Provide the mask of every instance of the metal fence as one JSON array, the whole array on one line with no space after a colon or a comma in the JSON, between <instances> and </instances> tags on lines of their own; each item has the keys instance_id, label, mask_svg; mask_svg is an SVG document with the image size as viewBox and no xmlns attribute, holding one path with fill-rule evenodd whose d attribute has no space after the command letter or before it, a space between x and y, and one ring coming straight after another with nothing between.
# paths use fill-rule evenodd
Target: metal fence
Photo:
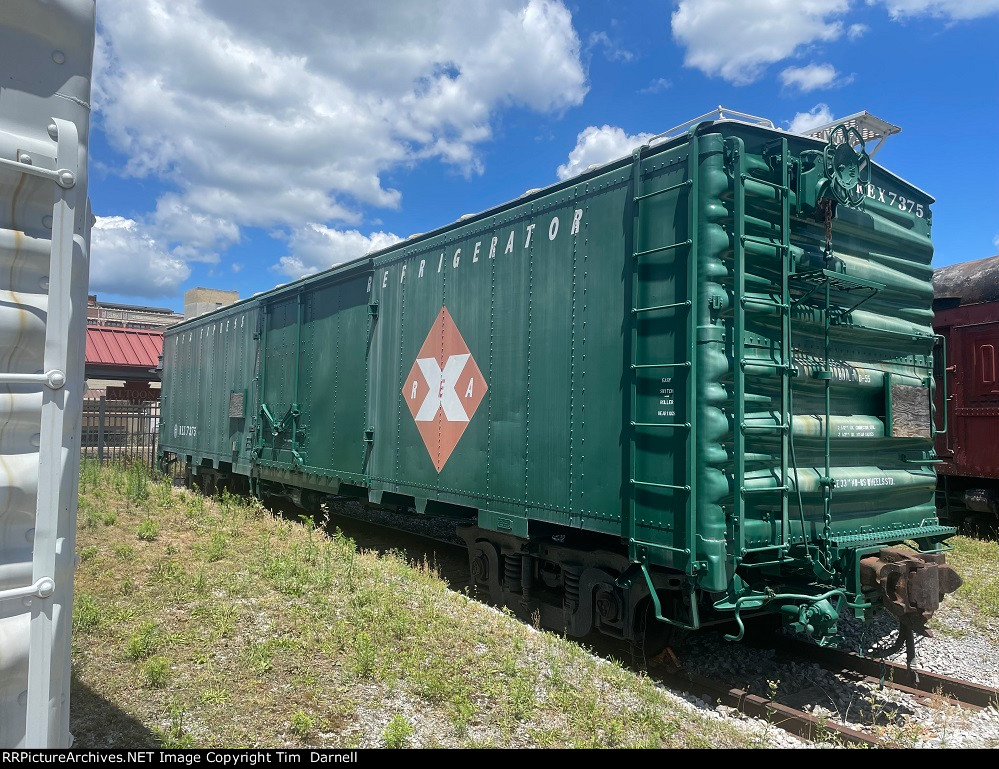
<instances>
[{"instance_id":1,"label":"metal fence","mask_svg":"<svg viewBox=\"0 0 999 769\"><path fill-rule=\"evenodd\" d=\"M81 441L82 453L84 457L97 460L101 463L120 461L141 462L155 468L161 404L157 401L134 403L128 401L110 400L103 396L96 399L85 399L83 406Z\"/></svg>"}]
</instances>

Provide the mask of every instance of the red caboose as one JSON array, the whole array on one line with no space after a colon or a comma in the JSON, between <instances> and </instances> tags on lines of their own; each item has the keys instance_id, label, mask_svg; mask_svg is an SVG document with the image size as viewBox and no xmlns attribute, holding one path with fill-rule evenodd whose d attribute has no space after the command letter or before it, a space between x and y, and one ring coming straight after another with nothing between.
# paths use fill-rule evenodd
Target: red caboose
<instances>
[{"instance_id":1,"label":"red caboose","mask_svg":"<svg viewBox=\"0 0 999 769\"><path fill-rule=\"evenodd\" d=\"M935 271L933 279L934 292L935 330L945 338L947 347L947 369L937 371L937 408L939 414L945 391L948 432L937 439L937 455L944 460L939 466L941 507L948 517L962 518L970 514L999 514L999 383L997 379L997 350L999 346L999 255L941 268Z\"/></svg>"}]
</instances>

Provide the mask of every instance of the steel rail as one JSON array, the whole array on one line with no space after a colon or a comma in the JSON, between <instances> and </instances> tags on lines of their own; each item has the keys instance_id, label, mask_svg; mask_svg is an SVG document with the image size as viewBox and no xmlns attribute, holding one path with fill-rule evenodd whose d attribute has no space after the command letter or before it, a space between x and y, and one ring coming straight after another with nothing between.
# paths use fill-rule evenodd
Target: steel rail
<instances>
[{"instance_id":1,"label":"steel rail","mask_svg":"<svg viewBox=\"0 0 999 769\"><path fill-rule=\"evenodd\" d=\"M862 732L829 719L825 719L752 693L742 688L732 687L721 681L705 677L695 673L687 672L679 674L656 674L655 678L670 688L680 690L711 702L717 701L750 716L766 720L774 726L811 741L818 741L833 737L847 743L879 748L883 744L876 736Z\"/></svg>"},{"instance_id":2,"label":"steel rail","mask_svg":"<svg viewBox=\"0 0 999 769\"><path fill-rule=\"evenodd\" d=\"M818 646L786 637L766 640L766 646L795 654L833 672L856 675L874 683L907 693L917 697L927 697L954 701L969 709L979 710L990 707L999 707L999 689L937 673L919 669L909 669L902 664L871 657L862 657L855 653L833 648Z\"/></svg>"}]
</instances>

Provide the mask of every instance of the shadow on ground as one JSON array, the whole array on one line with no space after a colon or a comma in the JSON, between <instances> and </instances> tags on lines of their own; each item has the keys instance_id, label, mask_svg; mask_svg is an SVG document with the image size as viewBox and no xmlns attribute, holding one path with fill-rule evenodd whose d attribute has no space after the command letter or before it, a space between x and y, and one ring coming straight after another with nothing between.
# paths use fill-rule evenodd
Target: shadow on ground
<instances>
[{"instance_id":1,"label":"shadow on ground","mask_svg":"<svg viewBox=\"0 0 999 769\"><path fill-rule=\"evenodd\" d=\"M74 737L74 747L84 749L113 748L121 749L142 748L158 748L162 745L156 735L146 726L118 706L94 691L75 675L72 680L70 718L70 730Z\"/></svg>"}]
</instances>

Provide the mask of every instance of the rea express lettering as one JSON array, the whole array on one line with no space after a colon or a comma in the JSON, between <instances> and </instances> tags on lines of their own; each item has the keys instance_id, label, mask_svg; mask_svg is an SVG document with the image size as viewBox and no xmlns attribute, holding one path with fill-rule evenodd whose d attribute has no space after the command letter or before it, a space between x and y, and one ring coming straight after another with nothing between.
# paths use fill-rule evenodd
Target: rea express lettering
<instances>
[{"instance_id":1,"label":"rea express lettering","mask_svg":"<svg viewBox=\"0 0 999 769\"><path fill-rule=\"evenodd\" d=\"M868 198L895 208L902 212L911 213L919 218L923 218L925 214L924 207L911 199L873 184L857 184L857 192L863 194Z\"/></svg>"}]
</instances>

